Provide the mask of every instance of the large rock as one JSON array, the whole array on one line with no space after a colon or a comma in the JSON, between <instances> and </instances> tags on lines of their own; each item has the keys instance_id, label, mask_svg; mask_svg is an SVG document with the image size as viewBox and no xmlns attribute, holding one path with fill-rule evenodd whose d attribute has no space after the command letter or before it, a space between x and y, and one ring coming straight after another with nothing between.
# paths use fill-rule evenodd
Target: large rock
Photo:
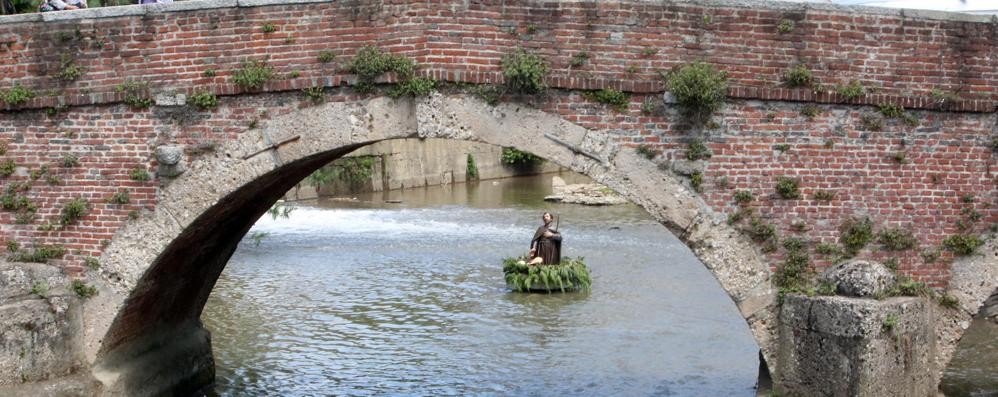
<instances>
[{"instance_id":1,"label":"large rock","mask_svg":"<svg viewBox=\"0 0 998 397\"><path fill-rule=\"evenodd\" d=\"M826 270L821 277L822 281L836 285L836 293L840 295L858 297L872 297L885 294L895 283L896 277L888 268L876 262L861 260L853 260L838 264Z\"/></svg>"}]
</instances>

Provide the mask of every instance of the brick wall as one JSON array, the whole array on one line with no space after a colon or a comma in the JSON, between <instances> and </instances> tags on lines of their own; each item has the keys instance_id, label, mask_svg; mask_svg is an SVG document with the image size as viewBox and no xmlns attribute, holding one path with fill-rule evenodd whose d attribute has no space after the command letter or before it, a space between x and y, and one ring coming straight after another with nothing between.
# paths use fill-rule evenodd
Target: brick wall
<instances>
[{"instance_id":1,"label":"brick wall","mask_svg":"<svg viewBox=\"0 0 998 397\"><path fill-rule=\"evenodd\" d=\"M500 57L519 46L544 56L552 67L547 95L529 101L584 127L613 134L625 145L647 144L663 153L659 161L682 159L691 134L668 105L649 116L639 110L646 97L659 102L664 88L658 72L698 59L714 64L730 77L729 104L715 119L717 127L701 133L714 153L705 170L704 198L716 210L732 214L737 208L730 194L737 190L752 189L757 199L750 205L765 219L778 225L782 236L800 235L812 241L835 242L843 218L868 214L878 227L913 226L922 246L933 247L953 232L969 206L983 215L972 229L977 233L998 222L992 142L996 133L995 102L998 98L998 25L983 18L937 15L905 16L896 11L856 10L837 7L760 4L750 9L725 3L474 1L348 1L235 7L231 0L213 0L144 8L140 6L0 18L0 91L19 85L32 88L39 96L23 105L0 113L0 138L19 171L1 181L7 186L27 181L45 165L63 181L53 186L42 175L25 193L39 208L35 221L17 225L15 212L0 211L0 239L24 244L61 243L71 250L63 262L69 272L82 271L82 257L99 256L103 245L130 216L155 207L157 180L138 182L128 176L134 167L154 172L153 147L166 143L186 144L193 151L244 132L250 122L297 110L303 100L297 90L318 85L329 87L331 101L352 101L360 97L347 86L355 79L341 68L361 46L374 45L420 62L421 74L440 80L481 84L501 83ZM151 94L209 90L223 96L220 108L210 111L156 106L138 111L119 103L126 96L115 88L126 81L147 82ZM878 91L845 105L835 93L780 87L782 72L798 63L807 64L824 87L857 80ZM898 253L871 249L862 256L899 259L901 271L940 287L948 278L948 253L935 263L926 263L917 250ZM278 77L258 92L243 93L231 79L246 60L266 60ZM877 111L872 104L903 103L918 121L917 127L888 119L882 131L872 131L860 121ZM630 109L620 114L583 99L578 90L613 87L632 93ZM38 230L46 222L57 223L62 204L76 197L87 197L92 210L79 224L59 230ZM778 175L799 178L804 200L776 199L773 186ZM932 90L957 91L963 99L939 111ZM57 77L67 63L81 67L84 74L73 82ZM129 204L109 204L105 199L126 188L132 196ZM831 202L812 201L811 194L818 189L836 192ZM822 112L811 120L800 114L801 105L815 105ZM67 154L79 156L80 166L66 168L58 165ZM572 57L584 50L589 58L581 67L569 67ZM318 62L319 51L334 52L334 62ZM60 103L70 107L50 116L45 111ZM781 34L777 26L791 20L793 28ZM892 157L904 151L905 165ZM974 195L974 203L962 202L964 195ZM796 232L793 223L803 224L806 231ZM778 264L782 249L770 254ZM785 152L773 148L780 144L790 145ZM829 263L814 254L820 267ZM725 177L729 187L716 186Z\"/></svg>"}]
</instances>

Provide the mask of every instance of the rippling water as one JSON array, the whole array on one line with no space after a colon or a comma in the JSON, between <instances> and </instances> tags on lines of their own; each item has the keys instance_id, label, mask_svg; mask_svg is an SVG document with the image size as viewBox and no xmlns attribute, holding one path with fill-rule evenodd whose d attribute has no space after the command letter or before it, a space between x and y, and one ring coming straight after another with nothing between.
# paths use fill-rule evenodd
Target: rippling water
<instances>
[{"instance_id":1,"label":"rippling water","mask_svg":"<svg viewBox=\"0 0 998 397\"><path fill-rule=\"evenodd\" d=\"M601 208L543 203L549 176L368 195L356 203L320 202L298 208L289 219L260 219L251 232L269 233L257 247L251 239L244 240L220 278L201 317L212 332L217 371L215 393L222 396L375 395L518 395L753 396L757 372L757 347L732 302L684 245L634 205ZM500 258L524 253L543 210L560 213L565 256L585 256L594 279L590 293L535 295L511 293L504 287ZM402 204L383 204L385 198L402 199Z\"/></svg>"}]
</instances>

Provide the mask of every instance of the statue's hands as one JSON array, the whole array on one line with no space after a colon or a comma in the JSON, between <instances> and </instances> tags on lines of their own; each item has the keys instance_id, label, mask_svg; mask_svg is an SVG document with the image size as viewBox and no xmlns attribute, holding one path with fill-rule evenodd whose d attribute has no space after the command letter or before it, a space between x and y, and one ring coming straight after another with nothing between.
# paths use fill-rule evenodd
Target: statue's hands
<instances>
[{"instance_id":1,"label":"statue's hands","mask_svg":"<svg viewBox=\"0 0 998 397\"><path fill-rule=\"evenodd\" d=\"M528 254L530 258L534 258L536 255L536 249L530 249Z\"/></svg>"}]
</instances>

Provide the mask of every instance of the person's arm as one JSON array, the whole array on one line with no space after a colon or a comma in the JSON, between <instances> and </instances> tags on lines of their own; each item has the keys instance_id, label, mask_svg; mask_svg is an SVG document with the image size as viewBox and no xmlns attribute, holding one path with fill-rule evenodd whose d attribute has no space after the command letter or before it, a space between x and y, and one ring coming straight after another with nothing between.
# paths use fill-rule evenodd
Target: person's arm
<instances>
[{"instance_id":1,"label":"person's arm","mask_svg":"<svg viewBox=\"0 0 998 397\"><path fill-rule=\"evenodd\" d=\"M61 0L49 0L48 3L51 6L56 10L63 10L67 9L69 5Z\"/></svg>"}]
</instances>

